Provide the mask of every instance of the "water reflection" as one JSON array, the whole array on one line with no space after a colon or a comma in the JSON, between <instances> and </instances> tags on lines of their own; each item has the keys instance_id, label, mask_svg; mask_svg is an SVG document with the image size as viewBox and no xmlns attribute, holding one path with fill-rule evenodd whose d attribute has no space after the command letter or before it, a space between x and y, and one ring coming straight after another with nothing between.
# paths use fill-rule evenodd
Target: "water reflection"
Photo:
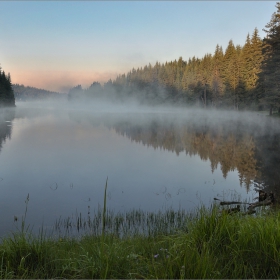
<instances>
[{"instance_id":1,"label":"water reflection","mask_svg":"<svg viewBox=\"0 0 280 280\"><path fill-rule=\"evenodd\" d=\"M104 185L107 177L109 186L107 195L108 207L116 212L133 208L151 211L156 211L165 207L181 208L188 211L200 205L212 203L214 197L223 197L234 191L244 199L249 197L254 185L278 193L279 175L279 138L280 128L279 121L261 115L253 114L195 111L174 111L156 112L151 111L120 112L112 111L107 113L63 107L56 108L50 107L44 108L19 106L13 110L1 110L0 142L1 144L0 162L1 192L0 202L1 214L0 235L12 228L15 216L20 217L24 214L24 202L28 193L30 194L29 208L27 217L30 224L52 226L55 220L82 212L84 216L103 205Z\"/></svg>"},{"instance_id":2,"label":"water reflection","mask_svg":"<svg viewBox=\"0 0 280 280\"><path fill-rule=\"evenodd\" d=\"M155 121L148 126L135 125L126 123L125 127L120 123L115 125L116 132L128 137L133 141L140 142L144 145L151 146L155 148L165 149L174 152L178 155L181 151L189 155L199 155L202 161L210 160L212 173L220 165L224 178L226 178L228 173L236 169L238 170L240 179L240 184L245 184L248 190L252 180L254 180L257 174L256 161L254 156L255 144L251 135L247 134L240 134L240 130L237 126L231 130L226 130L227 124L223 124L219 127L212 129L208 126L199 124L200 125L193 124L187 121L183 123L177 124L164 122L160 123Z\"/></svg>"},{"instance_id":3,"label":"water reflection","mask_svg":"<svg viewBox=\"0 0 280 280\"><path fill-rule=\"evenodd\" d=\"M270 131L268 127L268 133L257 138L256 139L256 144L255 157L257 161L258 174L255 182L257 187L259 186L264 187L267 192L275 192L279 200L280 194L280 174L279 170L280 166L280 134L279 130L277 131L271 130Z\"/></svg>"},{"instance_id":4,"label":"water reflection","mask_svg":"<svg viewBox=\"0 0 280 280\"><path fill-rule=\"evenodd\" d=\"M199 155L200 159L204 161L210 160L212 173L219 167L225 179L230 171L238 170L240 185L244 185L248 191L252 185L264 188L268 191L278 192L280 179L279 167L280 165L280 127L279 120L272 119L264 115L254 114L247 115L242 113L233 115L218 117L210 112L207 114L201 114L198 119L182 114L169 114L165 115L155 114L128 114L124 117L115 114L98 117L88 114L86 118L93 126L104 124L111 129L113 128L118 134L129 138L133 142L140 143L145 146L174 152L178 155L182 152L190 156ZM85 119L85 115L71 112L70 119L80 122Z\"/></svg>"},{"instance_id":5,"label":"water reflection","mask_svg":"<svg viewBox=\"0 0 280 280\"><path fill-rule=\"evenodd\" d=\"M13 121L15 117L15 110L14 108L4 109L6 108L1 108L0 111L0 151L1 151L3 144L6 140L11 138L12 131L12 127Z\"/></svg>"}]
</instances>

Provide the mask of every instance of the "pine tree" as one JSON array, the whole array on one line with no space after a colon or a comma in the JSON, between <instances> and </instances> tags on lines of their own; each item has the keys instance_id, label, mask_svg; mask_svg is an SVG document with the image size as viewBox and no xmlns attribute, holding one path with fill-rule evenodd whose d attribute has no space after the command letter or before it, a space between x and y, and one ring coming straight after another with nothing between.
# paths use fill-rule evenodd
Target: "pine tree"
<instances>
[{"instance_id":1,"label":"pine tree","mask_svg":"<svg viewBox=\"0 0 280 280\"><path fill-rule=\"evenodd\" d=\"M239 46L235 47L232 41L233 40L230 40L224 56L223 71L223 77L226 88L226 93L230 100L230 103L233 103L233 107L234 109L238 109L241 98L242 89L241 78L241 62L240 58L241 52L241 47Z\"/></svg>"},{"instance_id":2,"label":"pine tree","mask_svg":"<svg viewBox=\"0 0 280 280\"><path fill-rule=\"evenodd\" d=\"M248 92L251 88L252 90L251 73L253 66L252 64L253 58L252 48L250 35L248 33L246 40L246 41L242 49L242 77L244 81L245 85L245 88Z\"/></svg>"},{"instance_id":3,"label":"pine tree","mask_svg":"<svg viewBox=\"0 0 280 280\"><path fill-rule=\"evenodd\" d=\"M211 81L212 69L212 55L210 54L206 54L200 62L198 72L198 79L201 85L202 92L200 97L204 107L206 108L208 101L209 97L209 93Z\"/></svg>"},{"instance_id":4,"label":"pine tree","mask_svg":"<svg viewBox=\"0 0 280 280\"><path fill-rule=\"evenodd\" d=\"M269 23L265 27L266 36L264 39L264 49L263 47L264 55L264 59L261 66L262 72L260 75L260 80L261 82L260 87L263 87L264 93L264 97L260 100L269 108L270 116L274 108L280 108L280 4L278 1L276 5L277 12L273 13L272 17Z\"/></svg>"},{"instance_id":5,"label":"pine tree","mask_svg":"<svg viewBox=\"0 0 280 280\"><path fill-rule=\"evenodd\" d=\"M262 49L263 43L258 34L258 30L259 29L255 28L251 39L249 33L248 35L245 44L242 49L242 78L244 82L245 88L245 95L246 103L249 107L252 103L254 104L258 104L258 95L256 90L260 72L261 72L261 65L263 58Z\"/></svg>"},{"instance_id":6,"label":"pine tree","mask_svg":"<svg viewBox=\"0 0 280 280\"><path fill-rule=\"evenodd\" d=\"M10 74L6 75L5 72L1 70L1 66L0 69L0 106L15 106L15 99L13 90L11 80Z\"/></svg>"},{"instance_id":7,"label":"pine tree","mask_svg":"<svg viewBox=\"0 0 280 280\"><path fill-rule=\"evenodd\" d=\"M249 85L250 88L255 88L257 84L258 76L258 75L261 71L261 65L263 60L263 56L262 51L263 43L260 37L259 38L258 30L256 27L251 38L252 54L252 62L251 77Z\"/></svg>"},{"instance_id":8,"label":"pine tree","mask_svg":"<svg viewBox=\"0 0 280 280\"><path fill-rule=\"evenodd\" d=\"M221 98L223 94L224 90L224 87L222 78L222 74L223 56L224 56L223 51L221 46L217 45L215 51L213 58L213 62L212 79L211 83L212 95L212 104L215 108L220 101L221 103Z\"/></svg>"}]
</instances>

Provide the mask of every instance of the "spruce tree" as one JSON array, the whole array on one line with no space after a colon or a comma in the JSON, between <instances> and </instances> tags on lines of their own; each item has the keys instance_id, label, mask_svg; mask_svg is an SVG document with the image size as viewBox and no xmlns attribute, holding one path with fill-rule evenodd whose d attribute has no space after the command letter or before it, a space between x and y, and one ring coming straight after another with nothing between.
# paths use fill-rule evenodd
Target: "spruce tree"
<instances>
[{"instance_id":1,"label":"spruce tree","mask_svg":"<svg viewBox=\"0 0 280 280\"><path fill-rule=\"evenodd\" d=\"M4 71L1 70L1 67L0 70L0 106L15 106L15 99L13 90L11 80L10 74L6 75Z\"/></svg>"},{"instance_id":2,"label":"spruce tree","mask_svg":"<svg viewBox=\"0 0 280 280\"><path fill-rule=\"evenodd\" d=\"M224 56L223 51L221 46L217 45L215 51L213 58L212 78L211 82L212 96L212 104L215 108L221 101L221 99L224 91L224 87L222 78L222 74L223 56Z\"/></svg>"},{"instance_id":3,"label":"spruce tree","mask_svg":"<svg viewBox=\"0 0 280 280\"><path fill-rule=\"evenodd\" d=\"M258 80L258 76L261 71L261 64L263 59L262 48L263 43L258 34L258 30L256 27L253 33L251 38L248 33L245 44L242 49L241 60L241 72L242 80L244 84L244 101L246 106L255 108L258 101L258 96L256 88Z\"/></svg>"},{"instance_id":4,"label":"spruce tree","mask_svg":"<svg viewBox=\"0 0 280 280\"><path fill-rule=\"evenodd\" d=\"M265 27L266 36L264 39L264 46L263 50L264 54L264 59L261 66L262 72L260 75L260 80L262 84L258 85L264 89L263 97L261 100L265 106L269 108L270 116L274 108L280 108L280 4L278 1L276 5L277 12L273 13L270 21Z\"/></svg>"},{"instance_id":5,"label":"spruce tree","mask_svg":"<svg viewBox=\"0 0 280 280\"><path fill-rule=\"evenodd\" d=\"M253 89L254 88L256 87L258 78L258 75L261 71L261 66L263 59L262 49L263 43L260 37L259 38L258 30L259 29L255 28L251 40L252 55L252 59L251 78L249 83L249 87Z\"/></svg>"},{"instance_id":6,"label":"spruce tree","mask_svg":"<svg viewBox=\"0 0 280 280\"><path fill-rule=\"evenodd\" d=\"M262 49L263 43L258 34L258 30L256 27L250 39L249 33L248 35L245 44L242 49L242 57L241 55L242 63L242 79L244 83L245 87L245 94L244 98L247 106L252 106L252 103L255 107L258 102L259 97L258 95L258 91L256 90L260 72L261 72L261 65L263 58Z\"/></svg>"},{"instance_id":7,"label":"spruce tree","mask_svg":"<svg viewBox=\"0 0 280 280\"><path fill-rule=\"evenodd\" d=\"M242 49L242 73L242 77L244 81L245 85L245 90L248 91L251 89L252 89L252 77L251 77L253 65L252 60L253 62L253 57L251 41L250 35L248 33L246 40L246 41Z\"/></svg>"},{"instance_id":8,"label":"spruce tree","mask_svg":"<svg viewBox=\"0 0 280 280\"><path fill-rule=\"evenodd\" d=\"M234 109L238 109L239 100L238 95L238 90L240 79L240 64L239 57L238 57L240 53L234 45L232 40L230 40L224 56L223 71L223 75L224 81L226 88L226 92L230 103L233 103L233 107Z\"/></svg>"}]
</instances>

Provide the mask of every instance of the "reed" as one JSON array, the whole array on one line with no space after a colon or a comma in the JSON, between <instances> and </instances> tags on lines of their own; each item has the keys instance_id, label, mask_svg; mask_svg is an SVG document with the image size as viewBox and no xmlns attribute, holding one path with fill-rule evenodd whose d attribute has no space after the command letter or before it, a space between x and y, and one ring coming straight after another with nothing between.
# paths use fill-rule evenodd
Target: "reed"
<instances>
[{"instance_id":1,"label":"reed","mask_svg":"<svg viewBox=\"0 0 280 280\"><path fill-rule=\"evenodd\" d=\"M107 188L108 178L107 176L104 192L104 202L103 206L102 221L102 235L103 239L105 235L106 217L106 212L107 204L106 206L107 196Z\"/></svg>"},{"instance_id":2,"label":"reed","mask_svg":"<svg viewBox=\"0 0 280 280\"><path fill-rule=\"evenodd\" d=\"M22 227L19 232L2 239L0 246L0 279L34 278L105 279L113 278L126 279L136 278L179 279L203 279L248 278L271 279L280 278L280 214L277 210L262 208L256 216L244 215L240 212L232 214L220 210L217 204L209 209L202 207L190 214L183 211L175 211L170 209L163 212L151 213L135 210L115 214L107 208L105 197L103 207L98 210L90 221L77 212L76 219L57 220L57 228L67 226L68 233L60 236L47 236L42 230L38 236L33 235L28 227ZM69 234L73 228L83 234L79 236ZM106 196L107 180L103 194ZM26 210L23 221L25 221Z\"/></svg>"},{"instance_id":3,"label":"reed","mask_svg":"<svg viewBox=\"0 0 280 280\"><path fill-rule=\"evenodd\" d=\"M127 212L117 213L109 209L106 210L105 216L103 208L98 208L91 213L91 216L85 216L81 213L77 213L73 216L62 219L61 217L55 222L54 229L55 232L63 236L76 236L88 234L95 236L103 236L106 234L111 234L122 238L128 236L146 235L153 236L160 234L172 234L179 230L186 230L186 220L191 214L182 209L176 210L170 208L163 211L153 212L147 212L140 209L133 209Z\"/></svg>"},{"instance_id":4,"label":"reed","mask_svg":"<svg viewBox=\"0 0 280 280\"><path fill-rule=\"evenodd\" d=\"M127 235L120 237L112 233L107 233L96 235L87 234L80 238L64 237L57 239L45 236L35 237L27 232L16 234L2 240L0 247L0 278L148 278L176 279L197 278L280 278L280 214L276 212L266 212L258 216L244 216L239 213L234 215L220 214L217 206L211 209L201 208L195 213L186 217L184 229L179 230L175 226L173 233L167 234L159 230L152 235L144 234ZM163 219L163 216L151 215L146 221ZM141 220L138 212L125 213ZM174 213L168 213L164 216L168 221Z\"/></svg>"}]
</instances>

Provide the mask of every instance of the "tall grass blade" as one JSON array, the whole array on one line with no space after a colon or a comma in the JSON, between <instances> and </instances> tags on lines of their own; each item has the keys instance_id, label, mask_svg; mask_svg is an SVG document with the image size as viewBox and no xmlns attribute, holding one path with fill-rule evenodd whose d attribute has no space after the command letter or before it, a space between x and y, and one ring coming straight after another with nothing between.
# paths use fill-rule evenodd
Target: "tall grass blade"
<instances>
[{"instance_id":1,"label":"tall grass blade","mask_svg":"<svg viewBox=\"0 0 280 280\"><path fill-rule=\"evenodd\" d=\"M106 219L106 208L107 192L107 187L108 177L107 177L105 186L104 195L103 211L102 216L102 237L104 238L105 233Z\"/></svg>"}]
</instances>

